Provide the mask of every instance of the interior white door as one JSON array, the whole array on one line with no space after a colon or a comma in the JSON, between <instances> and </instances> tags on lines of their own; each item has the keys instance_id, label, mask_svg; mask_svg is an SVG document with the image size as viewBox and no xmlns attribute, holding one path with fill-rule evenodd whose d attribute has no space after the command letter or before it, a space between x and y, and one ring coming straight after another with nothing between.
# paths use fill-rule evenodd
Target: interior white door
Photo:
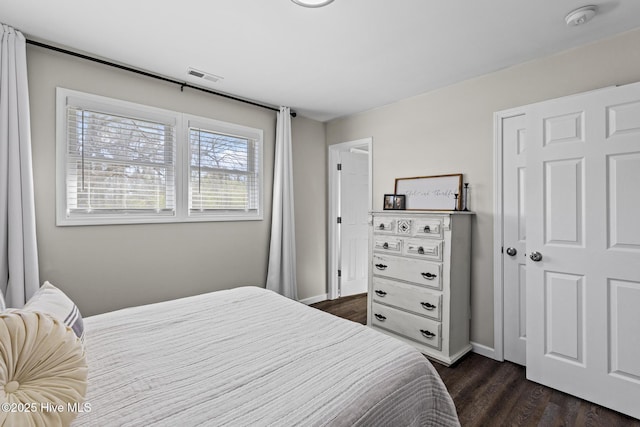
<instances>
[{"instance_id":1,"label":"interior white door","mask_svg":"<svg viewBox=\"0 0 640 427\"><path fill-rule=\"evenodd\" d=\"M640 238L640 116L640 83L535 104L527 113L527 250L530 256L527 262L527 378L627 414L640 419Z\"/></svg>"},{"instance_id":2,"label":"interior white door","mask_svg":"<svg viewBox=\"0 0 640 427\"><path fill-rule=\"evenodd\" d=\"M345 151L340 154L341 169L340 176L340 263L339 268L341 272L340 281L340 296L346 296L367 292L368 274L368 226L369 164L368 153L357 150L353 151Z\"/></svg>"},{"instance_id":3,"label":"interior white door","mask_svg":"<svg viewBox=\"0 0 640 427\"><path fill-rule=\"evenodd\" d=\"M526 119L525 114L503 118L502 123L503 161L503 273L504 359L526 366L526 215Z\"/></svg>"}]
</instances>

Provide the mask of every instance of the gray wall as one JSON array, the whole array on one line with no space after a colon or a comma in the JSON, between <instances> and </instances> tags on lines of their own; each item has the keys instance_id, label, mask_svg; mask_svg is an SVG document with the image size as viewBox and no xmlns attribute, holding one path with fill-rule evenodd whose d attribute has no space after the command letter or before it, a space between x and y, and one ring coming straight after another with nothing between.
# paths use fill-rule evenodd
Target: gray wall
<instances>
[{"instance_id":1,"label":"gray wall","mask_svg":"<svg viewBox=\"0 0 640 427\"><path fill-rule=\"evenodd\" d=\"M298 299L304 299L322 296L326 294L326 252L327 248L326 225L327 169L326 165L327 149L325 145L325 127L323 123L297 116L292 122L294 185L296 232Z\"/></svg>"},{"instance_id":2,"label":"gray wall","mask_svg":"<svg viewBox=\"0 0 640 427\"><path fill-rule=\"evenodd\" d=\"M453 173L464 173L464 181L470 183L471 209L477 213L473 226L471 339L475 342L493 348L493 209L494 194L493 189L493 112L553 98L573 94L606 86L640 81L640 29L611 39L510 68L405 100L380 108L329 122L326 131L328 145L373 136L374 208L381 208L383 194L393 192L395 178Z\"/></svg>"},{"instance_id":3,"label":"gray wall","mask_svg":"<svg viewBox=\"0 0 640 427\"><path fill-rule=\"evenodd\" d=\"M275 112L187 89L183 92L176 86L29 45L27 52L29 79L37 231L41 283L47 279L62 289L74 299L85 316L125 307L244 285L264 286L269 246L275 129L276 116ZM55 90L56 86L227 121L264 130L264 188L264 221L62 227L55 226ZM300 196L297 212L297 243L302 249L298 254L299 296L303 298L325 294L324 229L313 226L324 223L324 168L325 136L323 123L297 117L293 122L294 147L296 186L296 196Z\"/></svg>"}]
</instances>

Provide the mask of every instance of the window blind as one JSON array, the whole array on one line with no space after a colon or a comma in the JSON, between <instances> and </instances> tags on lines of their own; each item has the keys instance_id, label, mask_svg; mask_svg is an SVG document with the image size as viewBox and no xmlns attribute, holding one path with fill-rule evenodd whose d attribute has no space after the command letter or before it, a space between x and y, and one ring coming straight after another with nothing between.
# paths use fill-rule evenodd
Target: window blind
<instances>
[{"instance_id":1,"label":"window blind","mask_svg":"<svg viewBox=\"0 0 640 427\"><path fill-rule=\"evenodd\" d=\"M170 215L175 213L175 154L176 138L174 125L67 106L67 163L66 167L67 215L87 213L162 213Z\"/></svg>"},{"instance_id":2,"label":"window blind","mask_svg":"<svg viewBox=\"0 0 640 427\"><path fill-rule=\"evenodd\" d=\"M190 213L194 214L207 212L240 211L256 213L259 208L259 172L260 144L251 139L219 133L214 131L190 127L189 131L190 153L190 184L189 205Z\"/></svg>"}]
</instances>

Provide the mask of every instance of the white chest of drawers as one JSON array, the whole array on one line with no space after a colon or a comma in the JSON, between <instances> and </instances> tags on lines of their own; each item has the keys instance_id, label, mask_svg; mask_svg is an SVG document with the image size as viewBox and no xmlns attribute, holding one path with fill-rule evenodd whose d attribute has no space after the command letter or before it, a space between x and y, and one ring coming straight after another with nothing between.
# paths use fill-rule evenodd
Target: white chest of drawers
<instances>
[{"instance_id":1,"label":"white chest of drawers","mask_svg":"<svg viewBox=\"0 0 640 427\"><path fill-rule=\"evenodd\" d=\"M419 349L423 353L446 365L450 365L472 349L469 340L470 290L470 261L471 213L387 211L372 213L370 232L370 252L368 306L368 325L378 330L405 341Z\"/></svg>"}]
</instances>

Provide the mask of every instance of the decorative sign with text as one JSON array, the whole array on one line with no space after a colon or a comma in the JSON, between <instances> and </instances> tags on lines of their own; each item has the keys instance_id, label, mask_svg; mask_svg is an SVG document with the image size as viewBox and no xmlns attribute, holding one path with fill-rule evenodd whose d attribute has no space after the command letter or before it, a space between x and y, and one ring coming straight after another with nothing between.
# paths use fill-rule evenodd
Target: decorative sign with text
<instances>
[{"instance_id":1,"label":"decorative sign with text","mask_svg":"<svg viewBox=\"0 0 640 427\"><path fill-rule=\"evenodd\" d=\"M395 181L395 194L405 195L406 199L406 210L460 210L461 206L462 196L461 192L462 186L462 174L445 175L405 178L397 178Z\"/></svg>"}]
</instances>

